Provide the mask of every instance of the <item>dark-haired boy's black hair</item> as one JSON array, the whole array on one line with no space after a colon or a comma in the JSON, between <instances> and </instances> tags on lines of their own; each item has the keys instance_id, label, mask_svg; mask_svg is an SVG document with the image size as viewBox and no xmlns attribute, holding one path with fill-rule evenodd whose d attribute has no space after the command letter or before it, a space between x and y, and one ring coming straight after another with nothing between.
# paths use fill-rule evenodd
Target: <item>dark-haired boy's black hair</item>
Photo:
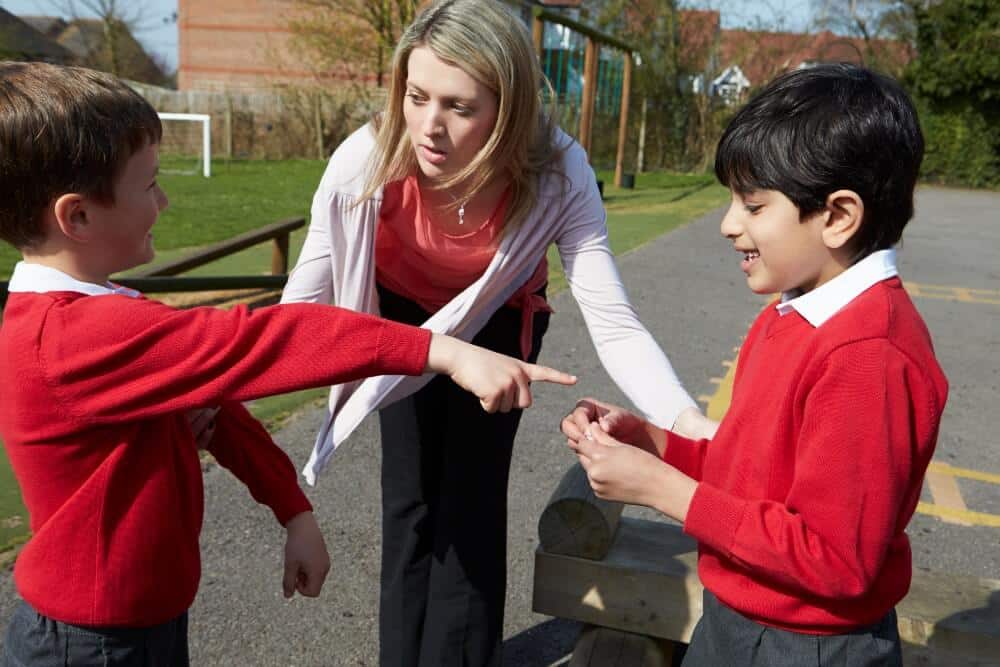
<instances>
[{"instance_id":1,"label":"dark-haired boy's black hair","mask_svg":"<svg viewBox=\"0 0 1000 667\"><path fill-rule=\"evenodd\" d=\"M861 227L852 242L855 261L879 249L887 249L899 241L904 227L913 215L913 193L923 155L924 142L914 106L902 87L890 77L850 64L825 64L784 74L770 83L733 117L719 142L714 171L721 183L735 191L776 190L788 197L799 209L802 219L824 208L829 194L840 189L852 190L862 198L865 209Z\"/></svg>"}]
</instances>

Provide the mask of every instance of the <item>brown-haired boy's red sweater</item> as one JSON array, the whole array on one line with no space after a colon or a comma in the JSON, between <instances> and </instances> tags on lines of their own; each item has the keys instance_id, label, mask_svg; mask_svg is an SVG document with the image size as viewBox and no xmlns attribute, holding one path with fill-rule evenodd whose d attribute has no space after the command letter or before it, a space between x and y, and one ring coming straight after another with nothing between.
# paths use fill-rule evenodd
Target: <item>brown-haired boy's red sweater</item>
<instances>
[{"instance_id":1,"label":"brown-haired boy's red sweater","mask_svg":"<svg viewBox=\"0 0 1000 667\"><path fill-rule=\"evenodd\" d=\"M193 603L200 575L199 537L203 511L202 478L197 449L184 413L191 408L221 405L210 452L248 486L254 498L270 507L281 524L311 506L298 485L292 463L239 401L380 374L420 374L426 363L431 332L327 306L287 305L256 310L174 309L155 301L112 294L96 296L67 291L10 293L0 332L0 432L30 514L33 535L16 560L15 577L20 595L41 614L60 621L86 626L151 626L179 616Z\"/></svg>"},{"instance_id":2,"label":"brown-haired boy's red sweater","mask_svg":"<svg viewBox=\"0 0 1000 667\"><path fill-rule=\"evenodd\" d=\"M699 481L683 529L699 541L699 577L720 601L756 622L799 632L831 635L879 621L907 594L911 577L911 551L905 528L917 505L925 471L933 453L948 384L935 358L928 331L898 279L892 277L869 288L817 328L795 311L782 315L772 306L756 319L741 350L730 408L712 441L692 441L669 433L664 460Z\"/></svg>"}]
</instances>

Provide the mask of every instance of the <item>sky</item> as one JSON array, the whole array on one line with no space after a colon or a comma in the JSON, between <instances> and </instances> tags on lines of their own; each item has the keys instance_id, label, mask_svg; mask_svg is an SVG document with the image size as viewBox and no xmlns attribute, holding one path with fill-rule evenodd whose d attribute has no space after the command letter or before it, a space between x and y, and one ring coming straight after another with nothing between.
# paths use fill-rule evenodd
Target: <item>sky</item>
<instances>
[{"instance_id":1,"label":"sky","mask_svg":"<svg viewBox=\"0 0 1000 667\"><path fill-rule=\"evenodd\" d=\"M683 7L720 10L722 28L757 27L762 25L772 28L795 31L804 30L808 24L810 2L803 0L682 0L678 3ZM123 0L127 12L142 16L135 35L148 51L159 55L172 71L177 65L177 26L173 20L177 7L177 0ZM0 6L13 14L67 15L59 9L74 6L81 17L88 15L80 0L0 0Z\"/></svg>"},{"instance_id":2,"label":"sky","mask_svg":"<svg viewBox=\"0 0 1000 667\"><path fill-rule=\"evenodd\" d=\"M808 0L679 0L678 4L683 8L712 9L720 11L721 27L725 29L750 28L763 28L788 31L803 31L808 29L812 16L811 7L812 3Z\"/></svg>"},{"instance_id":3,"label":"sky","mask_svg":"<svg viewBox=\"0 0 1000 667\"><path fill-rule=\"evenodd\" d=\"M171 70L176 69L178 40L176 23L172 20L177 8L177 0L123 0L126 16L137 15L141 17L134 35L148 51L160 55ZM69 19L68 13L60 9L76 6L76 11L81 18L91 16L80 0L0 0L0 7L16 15L59 15Z\"/></svg>"}]
</instances>

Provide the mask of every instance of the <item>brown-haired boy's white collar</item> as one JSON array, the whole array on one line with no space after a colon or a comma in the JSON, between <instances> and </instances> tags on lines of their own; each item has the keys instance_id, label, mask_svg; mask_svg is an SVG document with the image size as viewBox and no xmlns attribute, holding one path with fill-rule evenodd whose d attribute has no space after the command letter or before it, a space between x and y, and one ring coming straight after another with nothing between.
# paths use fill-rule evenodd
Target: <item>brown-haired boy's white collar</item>
<instances>
[{"instance_id":1,"label":"brown-haired boy's white collar","mask_svg":"<svg viewBox=\"0 0 1000 667\"><path fill-rule=\"evenodd\" d=\"M783 316L792 311L796 311L814 327L819 327L852 300L873 285L881 281L898 275L895 249L886 249L870 254L827 282L812 290L802 294L787 292L782 295L781 302L776 306L779 314Z\"/></svg>"},{"instance_id":2,"label":"brown-haired boy's white collar","mask_svg":"<svg viewBox=\"0 0 1000 667\"><path fill-rule=\"evenodd\" d=\"M134 290L109 282L105 285L81 281L58 269L40 264L21 261L16 264L9 282L8 292L31 292L40 293L61 291L66 292L75 292L95 296L115 294L131 297L137 297L141 294Z\"/></svg>"}]
</instances>

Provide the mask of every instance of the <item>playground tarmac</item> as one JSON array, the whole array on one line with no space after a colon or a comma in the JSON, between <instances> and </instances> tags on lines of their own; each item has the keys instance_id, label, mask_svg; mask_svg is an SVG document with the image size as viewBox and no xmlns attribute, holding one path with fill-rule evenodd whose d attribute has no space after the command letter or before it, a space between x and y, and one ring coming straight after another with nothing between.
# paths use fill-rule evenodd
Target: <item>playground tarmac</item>
<instances>
[{"instance_id":1,"label":"playground tarmac","mask_svg":"<svg viewBox=\"0 0 1000 667\"><path fill-rule=\"evenodd\" d=\"M193 665L356 666L377 665L377 614L380 541L378 424L370 417L341 449L315 488L307 489L325 533L333 565L321 598L283 600L280 587L283 532L267 509L256 505L244 488L223 470L211 466L205 473L205 523L202 535L203 576L199 595L191 611L190 639ZM1000 241L1000 193L924 188L917 195L917 216L908 227L899 261L902 275L929 327L952 387L933 464L918 512L909 526L916 567L1000 580L1000 423L995 404L1000 378L1000 263L996 260ZM534 407L523 415L510 480L509 560L504 665L544 667L565 661L580 626L531 612L531 586L538 517L562 473L574 460L557 428L561 418L579 396L593 395L622 403L623 399L600 365L571 295L564 291L550 299L556 311L541 354L541 362L578 374L581 382L574 388L536 386ZM747 290L737 254L719 234L722 208L619 258L619 268L641 318L669 355L691 394L706 399L717 392L750 322L769 300ZM312 409L291 420L276 436L298 467L306 460L323 412ZM9 570L0 574L0 622L5 628L17 598ZM627 515L656 518L648 509L628 508Z\"/></svg>"}]
</instances>

